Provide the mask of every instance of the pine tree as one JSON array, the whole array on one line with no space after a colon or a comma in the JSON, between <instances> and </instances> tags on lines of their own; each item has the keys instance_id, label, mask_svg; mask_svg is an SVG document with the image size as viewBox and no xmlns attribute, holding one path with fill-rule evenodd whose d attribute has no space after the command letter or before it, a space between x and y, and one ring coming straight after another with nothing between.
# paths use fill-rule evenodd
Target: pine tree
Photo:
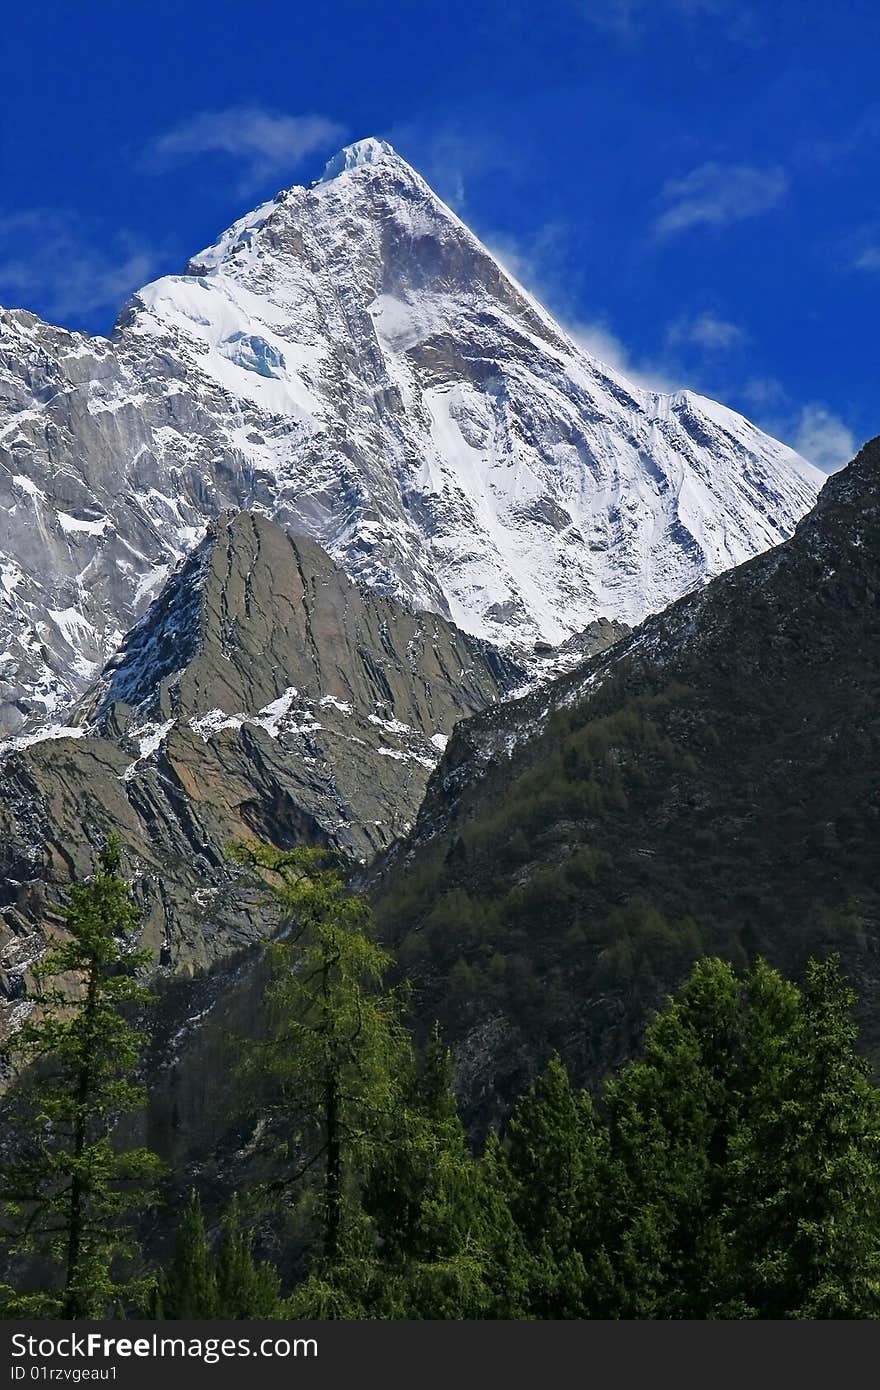
<instances>
[{"instance_id":1,"label":"pine tree","mask_svg":"<svg viewBox=\"0 0 880 1390\"><path fill-rule=\"evenodd\" d=\"M710 1317L718 1297L722 1270L726 1268L724 1212L727 1198L729 1144L739 1122L743 989L730 965L710 958L698 963L676 999L670 1001L648 1028L641 1056L629 1063L604 1088L603 1098L609 1133L607 1193L608 1246L616 1274L611 1301L612 1315L636 1318Z\"/></svg>"},{"instance_id":2,"label":"pine tree","mask_svg":"<svg viewBox=\"0 0 880 1390\"><path fill-rule=\"evenodd\" d=\"M41 981L56 981L41 991L35 1021L26 1023L12 1040L11 1051L23 1074L12 1092L13 1132L26 1140L28 1150L13 1157L0 1172L6 1242L16 1250L47 1255L58 1271L58 1286L39 1294L7 1297L10 1311L78 1318L106 1316L116 1307L145 1294L144 1281L116 1279L114 1264L137 1253L130 1227L133 1215L151 1203L162 1166L156 1155L143 1148L117 1146L113 1141L120 1117L143 1106L145 1089L134 1080L144 1039L126 1016L131 1009L144 1006L151 996L135 977L150 955L131 948L140 920L121 872L120 843L114 836L100 856L99 869L90 882L72 885L65 914L67 937L46 954L36 972Z\"/></svg>"},{"instance_id":3,"label":"pine tree","mask_svg":"<svg viewBox=\"0 0 880 1390\"><path fill-rule=\"evenodd\" d=\"M483 1316L492 1319L522 1319L534 1316L531 1305L533 1289L533 1260L511 1210L510 1199L510 1176L501 1142L496 1132L492 1130L487 1137L480 1163L475 1232L483 1256L484 1278L487 1294Z\"/></svg>"},{"instance_id":4,"label":"pine tree","mask_svg":"<svg viewBox=\"0 0 880 1390\"><path fill-rule=\"evenodd\" d=\"M325 1272L344 1258L344 1218L348 1204L357 1207L357 1178L385 1137L389 1119L400 1099L400 1079L411 1049L401 1021L399 999L383 985L392 959L371 937L372 919L366 900L349 893L333 855L318 849L277 850L267 845L237 846L236 857L263 873L282 915L282 935L268 947L273 978L266 995L270 1037L252 1046L244 1066L271 1077L280 1091L290 1165L284 1184L289 1191L302 1192L305 1178L320 1171L320 1247Z\"/></svg>"},{"instance_id":5,"label":"pine tree","mask_svg":"<svg viewBox=\"0 0 880 1390\"><path fill-rule=\"evenodd\" d=\"M851 1015L854 998L835 959L809 964L804 985L781 1017L777 999L785 985L767 965L756 966L750 982L752 1025L746 1047L748 1092L742 1126L733 1145L731 1214L735 1255L727 1315L769 1318L877 1318L880 1314L880 1094L870 1083L865 1062L855 1053L856 1031Z\"/></svg>"},{"instance_id":6,"label":"pine tree","mask_svg":"<svg viewBox=\"0 0 880 1390\"><path fill-rule=\"evenodd\" d=\"M596 1287L607 1278L604 1255L595 1221L599 1200L604 1156L604 1135L588 1093L574 1091L559 1056L552 1058L544 1074L515 1107L509 1123L505 1160L511 1213L529 1251L531 1261L529 1306L531 1317L560 1318L589 1316L598 1295Z\"/></svg>"},{"instance_id":7,"label":"pine tree","mask_svg":"<svg viewBox=\"0 0 880 1390\"><path fill-rule=\"evenodd\" d=\"M449 1216L445 1188L454 1183L469 1160L466 1138L451 1088L451 1059L436 1027L419 1064L410 1066L403 1081L401 1103L392 1119L388 1141L376 1151L364 1186L363 1205L373 1220L385 1260L431 1261L453 1238L444 1226Z\"/></svg>"},{"instance_id":8,"label":"pine tree","mask_svg":"<svg viewBox=\"0 0 880 1390\"><path fill-rule=\"evenodd\" d=\"M241 1207L236 1194L224 1218L220 1244L216 1262L217 1317L232 1319L269 1319L279 1316L280 1296L280 1281L276 1270L268 1262L255 1260L253 1250L253 1236L243 1228Z\"/></svg>"},{"instance_id":9,"label":"pine tree","mask_svg":"<svg viewBox=\"0 0 880 1390\"><path fill-rule=\"evenodd\" d=\"M151 1311L154 1317L170 1320L197 1319L211 1319L218 1316L218 1290L214 1261L207 1238L199 1193L193 1189L176 1236L172 1259L159 1277L155 1302Z\"/></svg>"},{"instance_id":10,"label":"pine tree","mask_svg":"<svg viewBox=\"0 0 880 1390\"><path fill-rule=\"evenodd\" d=\"M700 961L679 995L650 1025L642 1054L604 1087L610 1146L608 1247L616 1276L611 1313L629 1317L877 1317L880 1305L880 1099L855 1051L856 1032L850 1016L852 999L835 962L809 965L802 990L761 961L741 980L720 960Z\"/></svg>"},{"instance_id":11,"label":"pine tree","mask_svg":"<svg viewBox=\"0 0 880 1390\"><path fill-rule=\"evenodd\" d=\"M220 1239L215 1251L207 1236L199 1193L193 1190L176 1238L172 1258L159 1276L150 1316L159 1319L270 1319L280 1316L281 1300L279 1275L268 1262L257 1262L254 1257L252 1235L244 1230L239 1198L235 1195L223 1218Z\"/></svg>"},{"instance_id":12,"label":"pine tree","mask_svg":"<svg viewBox=\"0 0 880 1390\"><path fill-rule=\"evenodd\" d=\"M486 1280L487 1258L480 1237L480 1171L469 1152L453 1091L451 1057L436 1026L419 1063L410 1070L386 1143L376 1152L363 1188L363 1208L372 1221L381 1261L376 1290L382 1301L383 1315L404 1318L468 1318L484 1316L491 1292Z\"/></svg>"}]
</instances>

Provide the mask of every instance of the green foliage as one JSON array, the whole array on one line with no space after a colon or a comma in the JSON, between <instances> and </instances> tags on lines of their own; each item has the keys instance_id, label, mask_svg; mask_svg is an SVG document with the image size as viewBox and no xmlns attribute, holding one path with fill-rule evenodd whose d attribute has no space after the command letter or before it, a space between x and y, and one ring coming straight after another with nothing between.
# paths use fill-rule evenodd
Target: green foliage
<instances>
[{"instance_id":1,"label":"green foliage","mask_svg":"<svg viewBox=\"0 0 880 1390\"><path fill-rule=\"evenodd\" d=\"M513 1108L503 1141L491 1133L479 1162L470 1157L451 1092L450 1061L436 1031L405 1096L391 1146L378 1155L362 1188L362 1245L350 1251L344 1278L301 1290L298 1312L334 1308L334 1316L402 1318L733 1318L878 1317L880 1301L880 1099L856 1053L850 994L834 961L811 965L800 989L762 961L740 976L727 963L711 958L700 961L679 993L651 1022L641 1054L607 1082L598 1103L573 1086L558 1056Z\"/></svg>"},{"instance_id":2,"label":"green foliage","mask_svg":"<svg viewBox=\"0 0 880 1390\"><path fill-rule=\"evenodd\" d=\"M515 1107L509 1124L505 1175L512 1215L531 1254L529 1304L531 1316L545 1318L576 1317L599 1296L599 1290L607 1275L605 1256L598 1242L598 1221L605 1154L605 1137L588 1093L574 1091L560 1059L554 1056L543 1076Z\"/></svg>"},{"instance_id":3,"label":"green foliage","mask_svg":"<svg viewBox=\"0 0 880 1390\"><path fill-rule=\"evenodd\" d=\"M277 1242L295 1230L298 1249L286 1265L300 1273L286 1297L275 1268L255 1256L254 1232L236 1198L212 1241L195 1190L178 1229L173 1255L154 1283L150 1313L162 1319L880 1318L880 1098L856 1049L853 997L836 958L809 963L799 987L762 960L743 972L717 957L702 958L649 1024L639 1053L608 1079L596 1097L576 1088L558 1054L514 1105L502 1135L491 1130L480 1156L472 1153L454 1095L452 1057L436 1026L421 1051L414 1050L401 1023L401 1000L386 984L389 956L373 939L368 906L347 891L337 866L325 853L250 846L239 855L263 876L281 913L281 937L269 948L273 969L266 998L268 1034L245 1054L245 1075L273 1079L285 1174L262 1211ZM5 1234L16 1249L53 1258L59 1276L43 1293L0 1289L3 1315L121 1316L141 1298L150 1280L119 1277L120 1261L137 1253L129 1230L158 1172L154 1155L113 1145L118 1116L143 1103L143 1090L132 1080L142 1041L122 1011L146 1001L134 975L144 958L126 947L137 924L112 843L93 882L71 892L67 939L44 962L44 977L63 981L44 993L45 1014L23 1029L17 1047L30 1069L13 1102L31 1123L31 1149L4 1166ZM591 860L576 870L591 880Z\"/></svg>"},{"instance_id":4,"label":"green foliage","mask_svg":"<svg viewBox=\"0 0 880 1390\"><path fill-rule=\"evenodd\" d=\"M274 977L266 995L270 1037L251 1047L244 1069L273 1077L287 1121L287 1145L291 1166L286 1187L296 1190L310 1170L320 1165L323 1177L320 1207L320 1244L325 1263L330 1267L343 1256L345 1213L356 1204L357 1171L369 1163L400 1100L400 1078L410 1056L409 1039L402 1025L399 997L382 987L392 959L371 936L371 912L364 899L349 893L335 860L323 850L301 849L284 852L263 845L243 845L236 852L240 860L264 874L282 918L281 936L268 947Z\"/></svg>"},{"instance_id":5,"label":"green foliage","mask_svg":"<svg viewBox=\"0 0 880 1390\"><path fill-rule=\"evenodd\" d=\"M678 996L650 1025L642 1054L605 1085L602 1110L607 1131L607 1163L600 1221L611 1283L590 1312L635 1318L796 1317L877 1317L880 1311L880 1099L854 1049L855 1031L850 1014L853 996L843 983L837 962L811 963L801 990L761 961L741 979L724 962L701 961Z\"/></svg>"},{"instance_id":6,"label":"green foliage","mask_svg":"<svg viewBox=\"0 0 880 1390\"><path fill-rule=\"evenodd\" d=\"M417 1068L412 1071L389 1137L390 1142L377 1152L362 1189L364 1211L371 1220L382 1272L373 1289L379 1315L400 1318L475 1318L517 1315L516 1279L502 1238L513 1239L513 1225L502 1193L488 1191L487 1175L471 1157L452 1088L452 1062L436 1028Z\"/></svg>"},{"instance_id":7,"label":"green foliage","mask_svg":"<svg viewBox=\"0 0 880 1390\"><path fill-rule=\"evenodd\" d=\"M189 1319L212 1319L219 1316L218 1284L214 1261L207 1238L199 1194L193 1190L176 1236L173 1257L159 1277L152 1315L166 1320Z\"/></svg>"},{"instance_id":8,"label":"green foliage","mask_svg":"<svg viewBox=\"0 0 880 1390\"><path fill-rule=\"evenodd\" d=\"M614 1263L616 1279L613 1300L621 1316L645 1318L711 1315L716 1300L715 1283L726 1237L723 1220L730 1138L736 1127L741 1089L750 1083L743 1075L739 1041L742 1022L741 988L729 964L710 959L699 963L680 994L650 1025L641 1057L628 1064L603 1090L611 1160L609 1179L615 1208Z\"/></svg>"},{"instance_id":9,"label":"green foliage","mask_svg":"<svg viewBox=\"0 0 880 1390\"><path fill-rule=\"evenodd\" d=\"M365 1182L359 1225L351 1224L345 1255L332 1272L305 1280L287 1305L288 1316L352 1318L605 1318L876 1317L880 1311L880 1158L877 1098L853 1049L850 998L835 963L811 966L802 991L761 961L742 978L717 958L700 962L677 998L655 1017L640 1055L607 1084L599 1104L573 1086L558 1056L513 1109L504 1140L491 1132L479 1162L468 1154L450 1089L449 1060L436 1032L410 1085L390 1149L377 1156Z\"/></svg>"},{"instance_id":10,"label":"green foliage","mask_svg":"<svg viewBox=\"0 0 880 1390\"><path fill-rule=\"evenodd\" d=\"M218 1249L214 1252L207 1237L199 1194L194 1189L177 1234L172 1259L159 1276L151 1315L161 1319L268 1319L280 1316L281 1298L278 1274L269 1263L254 1259L253 1234L244 1228L239 1198L234 1198L224 1217Z\"/></svg>"},{"instance_id":11,"label":"green foliage","mask_svg":"<svg viewBox=\"0 0 880 1390\"><path fill-rule=\"evenodd\" d=\"M313 1097L309 1133L316 1153L326 1153L328 1076L347 1099L339 1112L360 1120L356 1142L346 1144L336 1235L284 1305L287 1316L327 1318L590 1318L876 1317L880 1312L880 1141L877 1094L856 1054L850 996L836 963L812 964L800 989L761 960L743 974L716 957L699 960L681 990L651 1021L640 1054L607 1081L598 1100L574 1088L558 1055L514 1107L503 1140L491 1132L479 1160L471 1154L453 1093L451 1058L436 1028L415 1062L380 991L386 962L357 946L327 997L314 992L326 969L328 940L336 963L344 961L350 932L364 932L366 908L348 897L332 870L315 893L312 875L326 873L319 858L278 859L261 860L269 873L294 870L281 886L293 937L271 997L283 1010L283 1028L255 1058L269 1058L291 1096ZM650 905L631 900L619 914L642 951L653 938L662 953L677 938L699 949L686 918L675 934ZM354 1012L366 1025L352 1033L351 990L367 985ZM592 883L596 860L584 855L574 873ZM504 988L510 990L516 956L505 955ZM541 903L535 898L523 920L537 921ZM465 921L457 943L467 942L473 923Z\"/></svg>"},{"instance_id":12,"label":"green foliage","mask_svg":"<svg viewBox=\"0 0 880 1390\"><path fill-rule=\"evenodd\" d=\"M45 955L36 972L44 983L35 1016L11 1040L12 1057L24 1073L8 1103L8 1121L20 1144L0 1173L3 1208L2 1239L13 1252L46 1256L58 1274L52 1286L40 1292L18 1295L9 1302L9 1310L23 1316L101 1317L120 1304L144 1297L145 1281L120 1278L113 1272L120 1262L137 1254L129 1229L133 1216L154 1200L154 1186L163 1169L158 1157L144 1148L120 1148L113 1140L120 1117L143 1106L145 1091L135 1078L144 1039L128 1019L132 1009L144 1005L150 996L135 977L149 955L131 948L140 920L120 870L120 843L113 837L100 857L99 869L90 882L71 886L65 915L67 936Z\"/></svg>"},{"instance_id":13,"label":"green foliage","mask_svg":"<svg viewBox=\"0 0 880 1390\"><path fill-rule=\"evenodd\" d=\"M856 1030L851 1017L854 996L841 977L837 960L809 963L805 985L781 1030L777 1001L767 997L780 982L759 979L751 1009L758 1017L757 1037L748 1038L749 1066L753 1089L731 1148L732 1189L730 1201L736 1292L729 1305L739 1315L781 1318L856 1318L880 1316L880 1094L868 1081L865 1064L855 1052Z\"/></svg>"},{"instance_id":14,"label":"green foliage","mask_svg":"<svg viewBox=\"0 0 880 1390\"><path fill-rule=\"evenodd\" d=\"M216 1278L218 1317L233 1319L256 1319L277 1317L281 1299L280 1282L277 1272L269 1262L255 1259L253 1233L245 1229L239 1197L235 1196L224 1218L216 1266Z\"/></svg>"}]
</instances>

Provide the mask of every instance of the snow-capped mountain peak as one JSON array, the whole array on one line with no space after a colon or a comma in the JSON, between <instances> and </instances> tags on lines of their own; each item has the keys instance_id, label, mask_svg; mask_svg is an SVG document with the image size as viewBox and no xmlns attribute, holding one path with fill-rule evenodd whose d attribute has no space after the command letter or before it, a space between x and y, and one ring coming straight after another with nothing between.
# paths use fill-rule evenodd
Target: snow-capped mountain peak
<instances>
[{"instance_id":1,"label":"snow-capped mountain peak","mask_svg":"<svg viewBox=\"0 0 880 1390\"><path fill-rule=\"evenodd\" d=\"M347 170L367 164L376 163L389 156L397 158L396 152L388 142L374 137L367 137L346 146L327 162L322 176L317 183L325 183L334 179Z\"/></svg>"},{"instance_id":2,"label":"snow-capped mountain peak","mask_svg":"<svg viewBox=\"0 0 880 1390\"><path fill-rule=\"evenodd\" d=\"M824 476L740 416L687 391L669 397L642 390L577 346L391 147L371 138L341 150L316 185L287 189L239 220L185 268L144 287L125 309L111 341L66 333L19 312L0 313L0 488L4 656L0 684L7 729L78 694L209 520L227 507L254 509L318 540L354 579L418 607L440 612L471 633L508 647L561 642L601 615L632 624L717 573L786 538L814 499Z\"/></svg>"}]
</instances>

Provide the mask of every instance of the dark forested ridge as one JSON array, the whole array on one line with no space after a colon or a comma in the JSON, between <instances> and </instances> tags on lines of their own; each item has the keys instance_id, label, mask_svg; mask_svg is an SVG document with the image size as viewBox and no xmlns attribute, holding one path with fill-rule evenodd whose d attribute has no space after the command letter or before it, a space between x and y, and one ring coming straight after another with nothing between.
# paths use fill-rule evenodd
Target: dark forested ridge
<instances>
[{"instance_id":1,"label":"dark forested ridge","mask_svg":"<svg viewBox=\"0 0 880 1390\"><path fill-rule=\"evenodd\" d=\"M380 921L413 988L417 1017L441 1020L458 1059L458 1077L472 1114L493 1115L528 1082L556 1047L579 1080L592 1080L633 1052L648 1017L700 956L715 952L741 966L761 955L797 976L809 956L837 950L858 990L865 1045L874 1056L880 1048L880 781L880 440L873 440L825 489L791 541L689 596L557 685L461 725L432 781L414 833L386 862L373 890Z\"/></svg>"}]
</instances>

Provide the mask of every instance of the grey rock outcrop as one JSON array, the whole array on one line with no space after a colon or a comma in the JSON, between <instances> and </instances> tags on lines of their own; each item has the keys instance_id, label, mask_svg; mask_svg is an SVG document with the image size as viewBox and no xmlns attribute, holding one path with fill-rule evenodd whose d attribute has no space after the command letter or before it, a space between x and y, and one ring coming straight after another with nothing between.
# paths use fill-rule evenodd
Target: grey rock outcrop
<instances>
[{"instance_id":1,"label":"grey rock outcrop","mask_svg":"<svg viewBox=\"0 0 880 1390\"><path fill-rule=\"evenodd\" d=\"M119 830L146 922L145 943L168 970L189 973L214 966L261 936L269 927L258 893L227 859L226 848L234 838L267 838L279 845L323 844L364 860L409 828L421 802L427 781L456 722L491 705L524 678L521 666L432 613L416 613L395 601L357 588L314 541L292 535L260 514L225 513L176 572L72 714L66 728L13 737L0 757L0 995L7 1027L29 1008L29 969L59 925L54 909L63 887L92 869L96 850L111 829Z\"/></svg>"}]
</instances>

